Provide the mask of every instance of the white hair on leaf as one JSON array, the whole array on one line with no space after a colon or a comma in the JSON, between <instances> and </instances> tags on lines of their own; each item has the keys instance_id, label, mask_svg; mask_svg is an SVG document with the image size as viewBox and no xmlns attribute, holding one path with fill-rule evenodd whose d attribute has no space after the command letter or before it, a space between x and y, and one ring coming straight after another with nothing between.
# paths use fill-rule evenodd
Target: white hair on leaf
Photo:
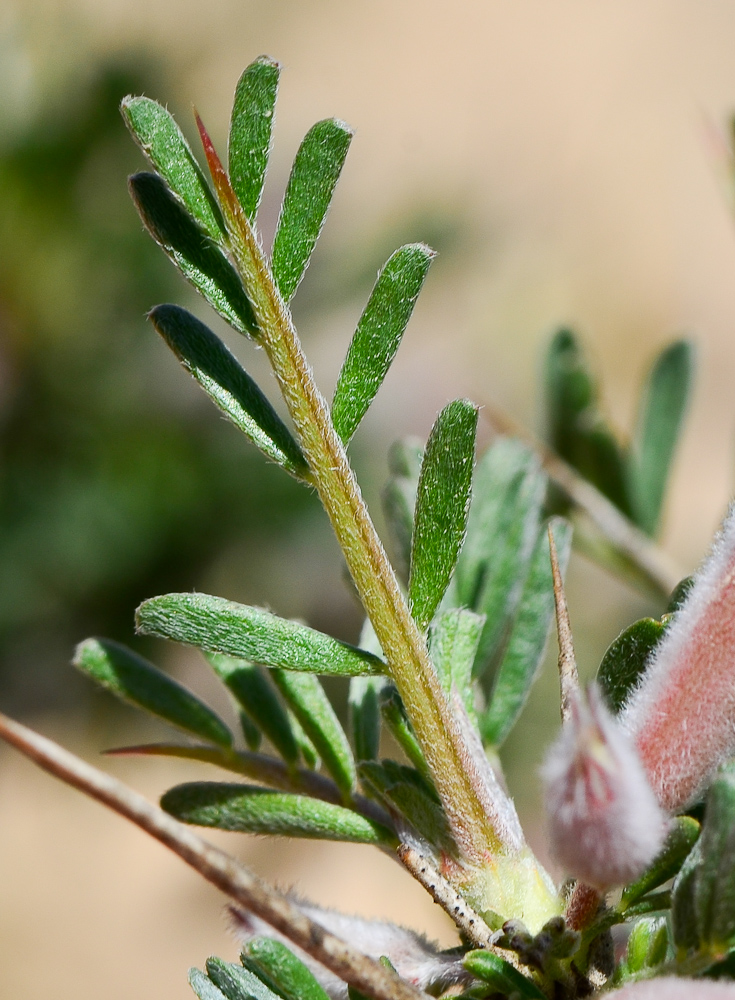
<instances>
[{"instance_id":1,"label":"white hair on leaf","mask_svg":"<svg viewBox=\"0 0 735 1000\"><path fill-rule=\"evenodd\" d=\"M636 687L630 695L620 714L621 722L632 737L658 799L663 807L674 812L695 801L705 788L722 762L735 754L735 505L731 507L713 544L711 553L695 577L693 585L683 605L675 614Z\"/></svg>"}]
</instances>

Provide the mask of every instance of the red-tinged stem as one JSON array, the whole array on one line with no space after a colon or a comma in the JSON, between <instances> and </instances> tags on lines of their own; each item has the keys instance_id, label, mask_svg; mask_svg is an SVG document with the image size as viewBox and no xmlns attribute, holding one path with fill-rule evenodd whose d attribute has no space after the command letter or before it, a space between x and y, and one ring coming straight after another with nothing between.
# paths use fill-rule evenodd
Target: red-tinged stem
<instances>
[{"instance_id":1,"label":"red-tinged stem","mask_svg":"<svg viewBox=\"0 0 735 1000\"><path fill-rule=\"evenodd\" d=\"M503 851L505 845L490 824L475 789L480 780L453 719L429 657L425 639L413 620L395 576L368 513L342 443L334 429L326 402L319 392L297 336L289 310L277 290L261 248L241 208L202 121L196 118L214 184L223 208L231 239L231 251L239 269L258 321L260 341L268 355L311 470L315 486L340 543L351 574L387 660L392 675L410 717L460 847L468 857L481 864L487 851Z\"/></svg>"}]
</instances>

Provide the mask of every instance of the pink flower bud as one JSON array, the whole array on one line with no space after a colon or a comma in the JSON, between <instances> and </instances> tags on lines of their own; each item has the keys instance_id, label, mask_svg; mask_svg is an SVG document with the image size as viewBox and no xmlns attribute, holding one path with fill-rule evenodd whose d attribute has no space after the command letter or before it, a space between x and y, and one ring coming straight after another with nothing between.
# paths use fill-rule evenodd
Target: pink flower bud
<instances>
[{"instance_id":1,"label":"pink flower bud","mask_svg":"<svg viewBox=\"0 0 735 1000\"><path fill-rule=\"evenodd\" d=\"M698 573L683 607L678 611L655 650L638 686L632 693L620 716L621 722L632 737L659 802L666 810L675 811L695 800L704 789L723 760L735 754L735 507L731 507L708 558Z\"/></svg>"},{"instance_id":2,"label":"pink flower bud","mask_svg":"<svg viewBox=\"0 0 735 1000\"><path fill-rule=\"evenodd\" d=\"M604 705L595 685L589 688L588 700L578 693L571 699L569 716L556 743L551 747L542 772L552 852L567 873L598 889L626 883L638 877L655 857L662 845L667 825L630 739Z\"/></svg>"},{"instance_id":3,"label":"pink flower bud","mask_svg":"<svg viewBox=\"0 0 735 1000\"><path fill-rule=\"evenodd\" d=\"M735 1000L735 983L699 979L695 980L676 977L662 977L631 984L608 994L609 1000L695 1000Z\"/></svg>"}]
</instances>

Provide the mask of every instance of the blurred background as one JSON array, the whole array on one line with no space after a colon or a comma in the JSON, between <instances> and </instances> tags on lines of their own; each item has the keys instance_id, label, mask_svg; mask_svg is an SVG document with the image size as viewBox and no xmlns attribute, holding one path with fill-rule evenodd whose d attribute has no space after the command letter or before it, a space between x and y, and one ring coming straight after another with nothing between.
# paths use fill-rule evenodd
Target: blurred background
<instances>
[{"instance_id":1,"label":"blurred background","mask_svg":"<svg viewBox=\"0 0 735 1000\"><path fill-rule=\"evenodd\" d=\"M5 0L0 18L0 706L93 760L106 747L161 734L77 677L68 664L75 643L91 633L114 637L151 656L221 707L222 697L195 656L133 639L132 609L153 593L195 589L266 606L354 642L361 619L344 582L339 554L315 499L249 447L185 376L145 321L146 310L160 301L183 302L223 333L143 231L126 193L125 177L144 165L116 110L125 93L144 93L167 103L193 143L192 103L224 149L232 91L243 66L264 51L284 63L274 151L260 220L268 240L294 153L309 125L334 114L358 129L332 211L293 310L308 353L327 395L378 268L397 245L422 239L439 251L395 365L354 444L355 465L377 520L387 444L398 435L426 436L437 410L457 395L494 403L537 432L542 426L540 359L555 327L567 323L583 337L604 384L606 410L623 435L632 425L639 383L654 354L673 337L691 333L700 348L694 399L674 471L661 542L686 573L701 559L733 489L735 403L735 229L724 149L735 102L735 7L715 0L502 2L217 0L204 8L190 0ZM219 896L157 845L0 746L0 958L5 993L24 998L186 998L186 969L214 953L235 958ZM390 861L365 847L280 844L223 836L218 839L263 874L323 904L400 920L450 944L453 938L440 912ZM580 664L588 675L621 627L662 607L574 556L569 576L569 600ZM510 780L529 829L538 836L536 770L556 724L553 654L506 754ZM146 761L103 763L152 796L204 769ZM274 385L250 345L227 338L268 390Z\"/></svg>"}]
</instances>

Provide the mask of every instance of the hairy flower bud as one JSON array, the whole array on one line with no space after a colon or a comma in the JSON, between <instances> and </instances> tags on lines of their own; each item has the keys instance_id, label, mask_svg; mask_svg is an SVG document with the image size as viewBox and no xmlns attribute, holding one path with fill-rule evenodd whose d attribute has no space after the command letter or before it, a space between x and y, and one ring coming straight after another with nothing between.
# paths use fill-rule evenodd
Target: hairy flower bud
<instances>
[{"instance_id":1,"label":"hairy flower bud","mask_svg":"<svg viewBox=\"0 0 735 1000\"><path fill-rule=\"evenodd\" d=\"M598 889L626 883L640 875L655 857L662 845L666 830L666 820L659 807L631 741L604 705L597 687L592 685L586 699L578 693L571 701L569 716L556 743L551 747L542 772L552 852L567 873Z\"/></svg>"},{"instance_id":2,"label":"hairy flower bud","mask_svg":"<svg viewBox=\"0 0 735 1000\"><path fill-rule=\"evenodd\" d=\"M651 784L662 806L674 812L696 799L709 782L720 764L735 753L735 510L732 506L716 538L710 555L698 573L683 606L676 614L656 648L637 687L630 696L620 715L621 722L633 739Z\"/></svg>"}]
</instances>

